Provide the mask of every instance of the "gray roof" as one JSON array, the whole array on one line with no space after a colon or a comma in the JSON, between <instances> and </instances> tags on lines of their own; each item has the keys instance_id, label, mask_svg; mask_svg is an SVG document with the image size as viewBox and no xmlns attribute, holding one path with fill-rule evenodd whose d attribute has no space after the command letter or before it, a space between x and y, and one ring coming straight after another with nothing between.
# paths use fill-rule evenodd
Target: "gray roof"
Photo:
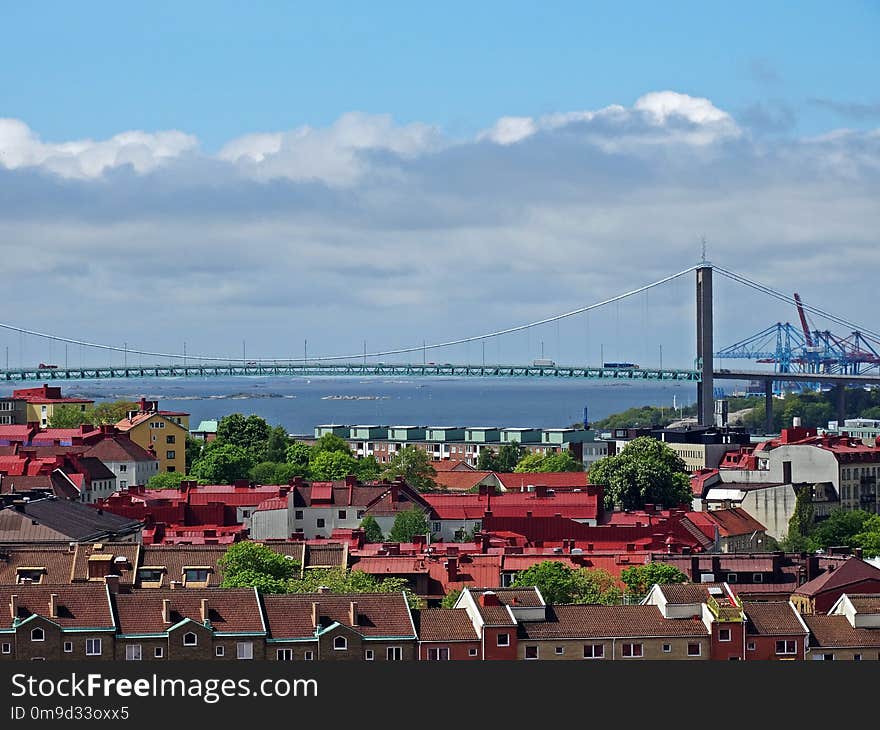
<instances>
[{"instance_id":1,"label":"gray roof","mask_svg":"<svg viewBox=\"0 0 880 730\"><path fill-rule=\"evenodd\" d=\"M6 509L23 516L23 523L42 526L63 535L71 540L86 541L111 538L128 534L137 530L143 524L138 521L123 517L76 502L51 498L32 500L22 505L6 507Z\"/></svg>"}]
</instances>

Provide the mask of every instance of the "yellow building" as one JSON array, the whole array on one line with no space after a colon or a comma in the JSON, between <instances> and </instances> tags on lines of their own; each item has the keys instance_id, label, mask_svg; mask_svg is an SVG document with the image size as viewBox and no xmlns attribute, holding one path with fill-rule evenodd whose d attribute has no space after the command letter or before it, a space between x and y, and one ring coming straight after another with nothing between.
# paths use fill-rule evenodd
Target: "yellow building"
<instances>
[{"instance_id":1,"label":"yellow building","mask_svg":"<svg viewBox=\"0 0 880 730\"><path fill-rule=\"evenodd\" d=\"M73 406L78 408L83 412L95 402L90 399L62 397L60 386L51 386L44 384L39 387L13 390L12 401L22 401L26 404L24 411L24 423L37 423L42 428L47 428L57 406ZM19 418L21 412L16 409Z\"/></svg>"},{"instance_id":2,"label":"yellow building","mask_svg":"<svg viewBox=\"0 0 880 730\"><path fill-rule=\"evenodd\" d=\"M146 449L154 451L160 465L160 472L186 472L185 454L186 450L186 439L189 433L189 413L158 410L158 401L148 401L141 398L138 410L129 412L128 416L116 424L116 428L129 434L132 441Z\"/></svg>"}]
</instances>

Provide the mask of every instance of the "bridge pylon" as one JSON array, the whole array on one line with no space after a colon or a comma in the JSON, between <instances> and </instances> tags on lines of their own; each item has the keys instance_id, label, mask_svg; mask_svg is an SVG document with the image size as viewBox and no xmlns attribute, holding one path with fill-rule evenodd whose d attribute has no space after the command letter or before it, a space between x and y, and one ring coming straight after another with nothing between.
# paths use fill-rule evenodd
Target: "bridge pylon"
<instances>
[{"instance_id":1,"label":"bridge pylon","mask_svg":"<svg viewBox=\"0 0 880 730\"><path fill-rule=\"evenodd\" d=\"M697 387L697 413L699 425L711 426L714 422L713 353L713 319L712 266L704 261L696 270L696 325L697 347L697 369L701 374L701 380Z\"/></svg>"}]
</instances>

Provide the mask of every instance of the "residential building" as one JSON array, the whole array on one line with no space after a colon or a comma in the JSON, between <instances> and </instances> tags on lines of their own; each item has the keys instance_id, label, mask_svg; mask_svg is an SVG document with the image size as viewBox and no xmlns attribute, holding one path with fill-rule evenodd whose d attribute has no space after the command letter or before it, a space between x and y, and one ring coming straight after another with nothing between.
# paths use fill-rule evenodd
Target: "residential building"
<instances>
[{"instance_id":1,"label":"residential building","mask_svg":"<svg viewBox=\"0 0 880 730\"><path fill-rule=\"evenodd\" d=\"M722 553L748 552L755 550L761 550L766 540L766 531L764 526L750 515L743 509L731 507L707 511L689 513L688 518L695 525L706 528L704 532L711 530L715 532L716 549Z\"/></svg>"},{"instance_id":2,"label":"residential building","mask_svg":"<svg viewBox=\"0 0 880 730\"><path fill-rule=\"evenodd\" d=\"M763 601L759 602L743 602L743 609L746 619L746 660L805 660L809 645L809 631L803 619L791 603L787 601Z\"/></svg>"},{"instance_id":3,"label":"residential building","mask_svg":"<svg viewBox=\"0 0 880 730\"><path fill-rule=\"evenodd\" d=\"M25 405L24 414L24 420L17 422L26 424L35 423L44 429L48 426L54 413L55 408L59 406L73 406L83 412L94 403L92 399L71 397L62 397L61 386L51 386L44 384L38 387L13 390L12 399L24 401ZM14 413L20 418L20 409L14 409Z\"/></svg>"},{"instance_id":4,"label":"residential building","mask_svg":"<svg viewBox=\"0 0 880 730\"><path fill-rule=\"evenodd\" d=\"M467 611L462 608L447 609L443 608L428 608L414 612L419 640L418 659L430 661L445 660L472 661L481 659L481 639Z\"/></svg>"},{"instance_id":5,"label":"residential building","mask_svg":"<svg viewBox=\"0 0 880 730\"><path fill-rule=\"evenodd\" d=\"M186 473L186 439L189 434L189 413L161 410L157 401L151 401L141 398L137 409L128 413L126 417L116 424L116 428L122 433L128 434L132 441L146 450L153 450L159 462L159 471Z\"/></svg>"},{"instance_id":6,"label":"residential building","mask_svg":"<svg viewBox=\"0 0 880 730\"><path fill-rule=\"evenodd\" d=\"M27 401L11 397L4 397L0 399L0 425L27 424Z\"/></svg>"},{"instance_id":7,"label":"residential building","mask_svg":"<svg viewBox=\"0 0 880 730\"><path fill-rule=\"evenodd\" d=\"M194 438L202 441L208 443L216 439L217 430L218 424L217 420L207 419L209 420L202 420L195 429L190 431L190 435Z\"/></svg>"},{"instance_id":8,"label":"residential building","mask_svg":"<svg viewBox=\"0 0 880 730\"><path fill-rule=\"evenodd\" d=\"M828 613L844 593L852 595L880 593L880 569L853 555L838 565L832 564L821 574L796 588L791 598L793 604L801 614L807 615Z\"/></svg>"},{"instance_id":9,"label":"residential building","mask_svg":"<svg viewBox=\"0 0 880 730\"><path fill-rule=\"evenodd\" d=\"M841 595L827 615L804 615L803 620L810 632L810 648L808 658L812 660L880 660L880 594L865 594L854 596L845 593Z\"/></svg>"},{"instance_id":10,"label":"residential building","mask_svg":"<svg viewBox=\"0 0 880 730\"><path fill-rule=\"evenodd\" d=\"M159 461L154 451L148 450L134 442L128 434L116 434L110 432L113 427L107 427L105 437L84 452L83 456L98 458L116 477L116 486L120 491L131 487L145 485L151 477L159 472Z\"/></svg>"}]
</instances>

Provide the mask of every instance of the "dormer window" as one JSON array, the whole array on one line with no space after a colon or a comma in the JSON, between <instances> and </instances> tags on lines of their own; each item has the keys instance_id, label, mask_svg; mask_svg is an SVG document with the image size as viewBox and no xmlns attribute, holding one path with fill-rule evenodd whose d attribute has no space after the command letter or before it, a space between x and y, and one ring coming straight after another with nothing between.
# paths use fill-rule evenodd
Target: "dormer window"
<instances>
[{"instance_id":1,"label":"dormer window","mask_svg":"<svg viewBox=\"0 0 880 730\"><path fill-rule=\"evenodd\" d=\"M21 567L17 569L16 583L21 584L25 584L27 583L36 584L41 582L43 577L47 572L45 567Z\"/></svg>"},{"instance_id":2,"label":"dormer window","mask_svg":"<svg viewBox=\"0 0 880 730\"><path fill-rule=\"evenodd\" d=\"M213 570L208 566L191 566L183 568L183 581L184 585L199 585L204 586L208 583L210 574Z\"/></svg>"}]
</instances>

